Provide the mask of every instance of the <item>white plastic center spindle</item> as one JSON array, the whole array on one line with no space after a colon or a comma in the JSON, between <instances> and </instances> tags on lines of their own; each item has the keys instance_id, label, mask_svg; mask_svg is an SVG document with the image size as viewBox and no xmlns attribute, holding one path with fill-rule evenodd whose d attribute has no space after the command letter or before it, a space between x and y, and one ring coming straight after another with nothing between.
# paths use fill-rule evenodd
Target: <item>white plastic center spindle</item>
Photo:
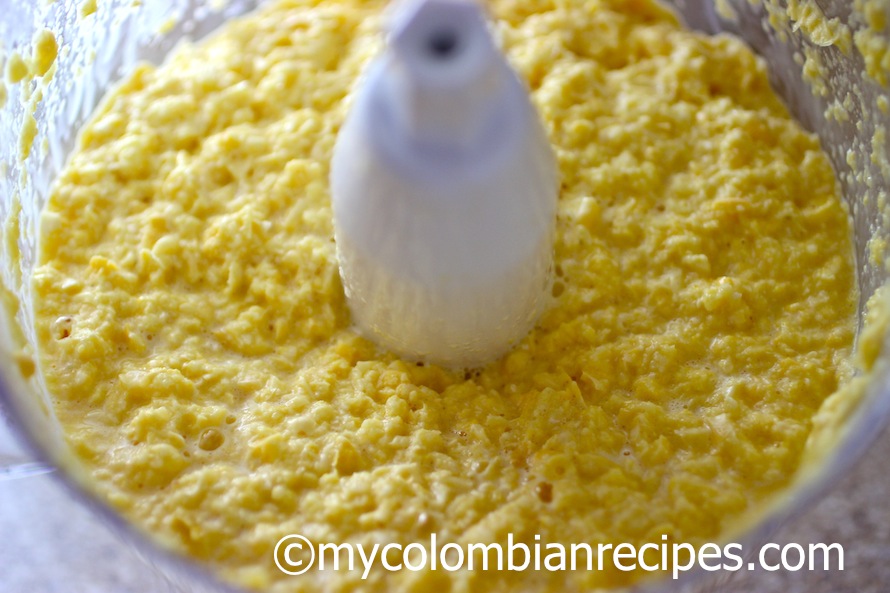
<instances>
[{"instance_id":1,"label":"white plastic center spindle","mask_svg":"<svg viewBox=\"0 0 890 593\"><path fill-rule=\"evenodd\" d=\"M399 4L391 20L389 44L381 56L369 66L337 141L331 167L331 183L335 234L342 281L355 324L365 335L403 357L455 368L478 367L504 354L532 328L549 297L558 179L554 156L526 88L493 42L483 10L474 0L408 0Z\"/></svg>"}]
</instances>

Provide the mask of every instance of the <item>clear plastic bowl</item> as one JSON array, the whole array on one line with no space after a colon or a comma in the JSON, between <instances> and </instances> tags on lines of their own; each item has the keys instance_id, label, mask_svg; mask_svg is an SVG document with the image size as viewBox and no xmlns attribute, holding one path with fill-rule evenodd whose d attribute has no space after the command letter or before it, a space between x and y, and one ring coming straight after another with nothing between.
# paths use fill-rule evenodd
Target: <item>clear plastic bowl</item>
<instances>
[{"instance_id":1,"label":"clear plastic bowl","mask_svg":"<svg viewBox=\"0 0 890 593\"><path fill-rule=\"evenodd\" d=\"M26 115L21 85L10 85L8 101L0 112L0 216L4 222L0 261L3 287L0 292L7 314L0 315L0 406L33 459L12 469L24 474L41 471L38 463L65 468L59 472L71 495L90 508L166 576L173 588L185 591L231 591L196 564L158 548L107 506L89 494L64 445L39 374L28 374L27 356L36 352L30 281L35 264L38 219L52 181L75 144L77 131L90 115L107 89L142 59L159 64L170 49L183 38L199 39L228 19L254 8L255 0L152 0L136 4L130 0L104 0L97 13L82 19L75 1L0 0L0 39L6 51L29 47L35 31L47 27L63 41L55 75L35 113L39 134L30 157L23 163L19 159L19 138ZM874 110L869 118L854 110L847 121L827 121L823 114L829 103L855 89L868 107L886 90L863 75L864 59L855 49L847 54L817 38L815 43L802 33L806 27L787 19L781 32L770 27L767 10L746 0L719 0L720 15L735 15L728 21L718 15L713 0L675 0L674 5L689 26L710 33L729 31L746 40L767 61L774 86L801 124L817 133L838 174L843 195L853 213L860 299L859 326L861 330L866 300L889 279L887 267L869 257L869 240L875 235L886 236L888 230L877 197L880 192L890 189L890 181L868 152L886 150L886 146L872 146L872 137L881 117ZM885 345L863 398L853 412L843 419L837 443L814 471L807 472L787 497L742 538L746 551L767 540L777 528L819 499L861 456L890 418L890 351ZM817 97L803 81L800 56L805 50L818 54L828 69L827 93ZM712 589L721 575L694 571L677 581L664 580L641 588L660 591ZM862 27L851 14L851 3L846 0L827 0L817 3L827 16ZM848 163L848 150L857 154L862 171L853 171ZM13 458L0 452L0 465L13 463ZM21 205L17 226L8 221Z\"/></svg>"}]
</instances>

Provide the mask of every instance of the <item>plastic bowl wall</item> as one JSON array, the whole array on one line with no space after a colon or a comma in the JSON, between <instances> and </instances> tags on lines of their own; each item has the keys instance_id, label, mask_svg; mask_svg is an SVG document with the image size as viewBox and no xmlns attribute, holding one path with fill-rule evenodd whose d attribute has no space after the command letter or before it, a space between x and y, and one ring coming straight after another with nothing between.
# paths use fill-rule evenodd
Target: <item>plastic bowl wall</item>
<instances>
[{"instance_id":1,"label":"plastic bowl wall","mask_svg":"<svg viewBox=\"0 0 890 593\"><path fill-rule=\"evenodd\" d=\"M59 0L51 3L28 0L0 0L0 38L6 50L28 47L36 30L49 27L65 47L57 60L57 70L35 113L40 133L28 159L20 161L19 138L26 115L22 85L10 85L7 103L0 111L0 171L0 216L4 222L0 247L0 300L9 314L0 316L0 406L33 454L47 463L67 468L59 473L73 496L88 505L169 579L173 588L184 591L231 591L192 563L157 548L105 504L91 496L61 440L39 373L29 374L27 360L36 352L30 282L35 262L39 215L53 179L75 144L77 131L90 115L106 90L142 59L158 64L180 39L199 39L228 19L254 8L258 1L151 0L134 6L133 0L103 0L97 13L81 19L78 2ZM851 171L846 153L885 150L872 144L878 113L857 127L863 113L852 113L848 121L826 121L822 113L830 102L856 88L864 105L875 105L875 98L883 92L879 84L862 78L863 59L855 50L845 54L833 46L822 46L809 41L790 20L784 34L769 27L766 10L745 0L726 0L736 18L722 21L710 0L676 0L675 6L690 26L710 33L730 31L745 39L768 63L774 85L801 124L818 134L839 176L843 195L853 213L860 293L860 329L865 300L888 279L887 269L868 258L868 241L876 234L887 234L877 194L890 187L890 182L868 153L857 155L863 171ZM775 529L814 502L859 457L890 418L890 390L888 386L888 348L884 349L864 398L851 414L832 453L789 496L745 536L746 543L764 542ZM818 53L828 67L827 94L816 97L802 79L802 68L794 58L805 50ZM683 579L649 584L643 589L663 591L713 588L719 575L691 572ZM829 17L850 18L850 2L830 0L818 3Z\"/></svg>"}]
</instances>

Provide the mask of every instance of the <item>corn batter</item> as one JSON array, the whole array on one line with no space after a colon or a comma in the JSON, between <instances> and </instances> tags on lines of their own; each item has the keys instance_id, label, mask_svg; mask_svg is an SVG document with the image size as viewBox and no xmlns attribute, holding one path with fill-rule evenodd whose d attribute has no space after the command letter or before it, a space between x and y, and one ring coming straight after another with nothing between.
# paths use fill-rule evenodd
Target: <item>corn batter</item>
<instances>
[{"instance_id":1,"label":"corn batter","mask_svg":"<svg viewBox=\"0 0 890 593\"><path fill-rule=\"evenodd\" d=\"M41 368L68 440L103 498L167 545L202 561L228 580L267 591L350 590L502 590L553 591L625 585L647 576L641 571L520 572L372 571L367 582L346 571L287 577L273 565L273 546L285 534L300 533L317 542L424 543L434 531L440 542L506 542L508 532L520 541L621 543L721 541L792 482L819 406L849 378L856 302L850 223L829 164L815 137L800 129L771 90L762 64L739 40L685 32L672 14L649 0L493 0L491 6L507 56L529 83L556 152L563 181L559 206L554 305L516 350L488 367L458 373L403 362L353 333L338 276L327 183L329 158L356 78L380 46L381 1L276 1L198 45L183 47L161 68L142 66L111 95L81 135L80 147L56 182L42 225L41 262L34 279Z\"/></svg>"}]
</instances>

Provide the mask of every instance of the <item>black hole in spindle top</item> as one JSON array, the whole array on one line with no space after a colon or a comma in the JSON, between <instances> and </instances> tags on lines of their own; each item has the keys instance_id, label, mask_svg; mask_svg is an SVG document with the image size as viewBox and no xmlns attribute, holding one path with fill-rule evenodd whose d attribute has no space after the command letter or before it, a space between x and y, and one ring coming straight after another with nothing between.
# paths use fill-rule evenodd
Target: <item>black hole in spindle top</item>
<instances>
[{"instance_id":1,"label":"black hole in spindle top","mask_svg":"<svg viewBox=\"0 0 890 593\"><path fill-rule=\"evenodd\" d=\"M450 29L439 29L431 32L427 40L427 51L433 58L441 60L449 59L454 56L459 48L459 36L456 30Z\"/></svg>"}]
</instances>

